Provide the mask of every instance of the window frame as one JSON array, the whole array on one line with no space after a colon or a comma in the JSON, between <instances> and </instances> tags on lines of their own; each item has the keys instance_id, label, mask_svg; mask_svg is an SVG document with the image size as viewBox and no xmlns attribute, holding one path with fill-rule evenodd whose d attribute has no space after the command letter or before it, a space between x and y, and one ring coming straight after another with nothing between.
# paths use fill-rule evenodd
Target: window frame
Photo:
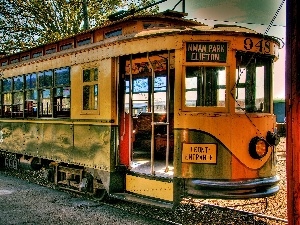
<instances>
[{"instance_id":1,"label":"window frame","mask_svg":"<svg viewBox=\"0 0 300 225\"><path fill-rule=\"evenodd\" d=\"M13 95L13 79L12 77L8 77L1 80L1 97L2 117L6 118L10 118L12 117L12 113ZM10 86L9 90L5 90L4 85L4 80L10 80ZM5 104L5 94L10 99L10 103L9 104ZM10 109L7 111L5 111L6 108Z\"/></svg>"},{"instance_id":2,"label":"window frame","mask_svg":"<svg viewBox=\"0 0 300 225\"><path fill-rule=\"evenodd\" d=\"M99 86L100 88L99 79L100 81L99 77L100 73L99 68L98 66L92 66L90 67L82 68L81 73L80 79L81 83L81 105L80 107L81 111L81 115L99 115L100 110L100 106L99 101L100 103L99 96L100 98L99 91ZM95 86L97 86L97 96L93 95L92 94L92 98L98 97L97 98L97 100L93 102L96 103L92 106L96 106L96 109L84 109L84 87L85 87L89 85L90 89L88 90L94 90L95 92ZM97 69L97 80L89 81L84 81L84 71L89 70L93 70Z\"/></svg>"},{"instance_id":3,"label":"window frame","mask_svg":"<svg viewBox=\"0 0 300 225\"><path fill-rule=\"evenodd\" d=\"M181 103L182 107L182 111L191 112L206 112L204 113L211 112L213 113L218 112L222 112L226 113L229 112L229 97L230 89L229 91L230 81L230 66L226 63L203 62L199 63L192 63L188 62L190 63L184 63L182 67L182 99ZM186 94L186 68L188 67L221 67L225 68L225 73L226 81L225 92L224 106L186 106L186 102L185 98Z\"/></svg>"},{"instance_id":4,"label":"window frame","mask_svg":"<svg viewBox=\"0 0 300 225\"><path fill-rule=\"evenodd\" d=\"M256 54L252 52L246 52L238 51L234 59L236 60L235 87L234 93L235 99L235 114L256 114L260 113L265 114L271 114L273 110L272 89L272 62L273 58L272 56L262 55ZM247 85L247 75L244 77L245 79L244 83L239 81L241 77L241 73L239 70L243 69L247 72L247 66L249 69L251 65L255 67L255 73L248 75L253 77L255 81L255 86ZM263 96L259 98L255 95L254 98L254 102L249 100L249 96L246 95L247 89L254 88L254 94L258 92L262 93L263 89ZM259 89L258 83L262 84L256 81L260 78L257 69L262 67L257 65L263 64L263 87ZM236 99L239 95L238 91L243 88L245 89L244 98L244 108L240 107L241 106L239 103L241 99ZM239 66L244 64L240 61L238 64L238 56L246 60L245 66ZM261 104L258 108L256 102L259 99L263 99L262 106ZM245 104L248 100L249 104ZM266 108L266 111L262 110ZM248 95L253 94L252 92ZM254 56L252 59L252 54ZM262 107L260 110L261 105Z\"/></svg>"},{"instance_id":5,"label":"window frame","mask_svg":"<svg viewBox=\"0 0 300 225\"><path fill-rule=\"evenodd\" d=\"M25 79L24 75L20 75L12 77L12 90L11 94L12 100L12 106L11 111L12 115L10 115L14 118L22 118L24 117L24 113L25 107L24 109L25 99L24 93L25 83ZM21 83L22 83L21 87L17 84L16 80L20 79L20 78L22 79ZM21 102L16 102L16 98L17 100L20 96Z\"/></svg>"},{"instance_id":6,"label":"window frame","mask_svg":"<svg viewBox=\"0 0 300 225\"><path fill-rule=\"evenodd\" d=\"M53 71L53 86L52 84L53 89L52 93L53 109L53 117L57 118L58 117L70 118L71 112L71 67L67 66L65 67L55 68ZM68 74L68 78L67 83L58 83L57 80L57 71L64 70L66 69ZM69 104L69 108L64 108L62 103L64 99L68 99ZM60 106L61 110L57 110L57 107L59 107L59 105L57 105L57 100L58 100L60 99L61 104ZM57 91L58 89L62 89L62 95L60 96L57 95ZM67 97L63 95L65 89L66 91L68 88L69 94ZM68 109L69 110L64 110L64 109Z\"/></svg>"},{"instance_id":7,"label":"window frame","mask_svg":"<svg viewBox=\"0 0 300 225\"><path fill-rule=\"evenodd\" d=\"M24 80L25 78L24 97L24 104L25 102L24 111L25 109L24 117L36 118L38 114L38 103L39 99L38 90L38 73L36 72L32 72L34 73L30 73L26 74ZM36 99L32 98L26 98L28 97L27 93L29 92L33 92L33 96L35 91L36 93ZM30 77L30 82L27 81L27 77ZM32 78L34 74L35 76L35 82ZM33 101L35 100L36 102ZM31 109L33 110L28 110ZM35 107L35 111L34 109Z\"/></svg>"}]
</instances>

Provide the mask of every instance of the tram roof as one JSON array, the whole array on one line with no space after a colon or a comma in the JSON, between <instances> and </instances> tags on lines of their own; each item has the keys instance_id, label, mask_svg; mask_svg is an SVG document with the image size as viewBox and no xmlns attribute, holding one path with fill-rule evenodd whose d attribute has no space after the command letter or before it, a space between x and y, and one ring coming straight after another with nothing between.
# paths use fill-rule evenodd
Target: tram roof
<instances>
[{"instance_id":1,"label":"tram roof","mask_svg":"<svg viewBox=\"0 0 300 225\"><path fill-rule=\"evenodd\" d=\"M162 27L158 26L148 29L137 30L131 34L126 35L126 39L142 37L147 36L152 36L170 34L172 33L177 34L187 34L192 32L201 34L210 33L220 33L226 35L242 35L249 34L262 37L269 39L273 39L272 37L266 36L248 28L235 25L219 24L213 26L209 26L197 21L184 18L187 14L182 13L168 10L159 14L151 15L131 15L116 21L107 21L104 25L90 29L74 35L69 36L65 38L38 46L16 53L8 55L0 55L0 59L10 58L15 55L20 55L20 54L44 47L50 45L56 44L61 42L87 34L96 32L102 30L107 30L112 29L112 31L118 27L126 26L127 23L135 22L139 21L154 22L167 22L171 25Z\"/></svg>"}]
</instances>

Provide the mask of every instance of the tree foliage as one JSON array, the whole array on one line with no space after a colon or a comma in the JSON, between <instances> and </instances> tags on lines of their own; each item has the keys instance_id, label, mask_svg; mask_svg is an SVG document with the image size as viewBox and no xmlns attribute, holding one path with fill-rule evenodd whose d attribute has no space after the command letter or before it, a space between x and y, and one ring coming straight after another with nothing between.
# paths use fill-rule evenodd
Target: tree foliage
<instances>
[{"instance_id":1,"label":"tree foliage","mask_svg":"<svg viewBox=\"0 0 300 225\"><path fill-rule=\"evenodd\" d=\"M0 9L0 51L8 54L15 52L22 51L26 49L73 35L83 31L84 27L84 18L85 13L84 9L87 9L87 16L89 23L89 28L91 28L102 25L107 21L109 15L116 12L121 9L130 10L142 7L148 4L155 2L154 0L1 0ZM152 13L157 11L157 7L153 7L139 13Z\"/></svg>"}]
</instances>

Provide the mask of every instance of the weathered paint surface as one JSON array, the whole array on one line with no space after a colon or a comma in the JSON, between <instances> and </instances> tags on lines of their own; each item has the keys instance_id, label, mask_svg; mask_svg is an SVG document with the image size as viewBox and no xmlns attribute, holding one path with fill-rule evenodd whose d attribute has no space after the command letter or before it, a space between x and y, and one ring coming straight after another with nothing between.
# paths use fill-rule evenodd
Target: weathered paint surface
<instances>
[{"instance_id":1,"label":"weathered paint surface","mask_svg":"<svg viewBox=\"0 0 300 225\"><path fill-rule=\"evenodd\" d=\"M158 199L169 201L173 201L173 183L169 181L163 181L146 178L126 174L126 191L151 197Z\"/></svg>"},{"instance_id":2,"label":"weathered paint surface","mask_svg":"<svg viewBox=\"0 0 300 225\"><path fill-rule=\"evenodd\" d=\"M226 146L214 137L208 134L201 131L193 130L174 130L175 145L178 148L175 148L176 159L174 168L178 168L175 172L174 176L182 178L186 178L215 179L226 179L230 180L241 179L253 179L258 178L271 177L276 175L276 160L272 152L270 156L266 162L262 167L255 170L250 168L239 160L232 153ZM205 163L202 164L198 163L181 163L181 155L183 143L213 143L217 144L217 164ZM242 148L239 150L248 152L248 148Z\"/></svg>"},{"instance_id":3,"label":"weathered paint surface","mask_svg":"<svg viewBox=\"0 0 300 225\"><path fill-rule=\"evenodd\" d=\"M74 124L52 123L37 123L15 122L0 122L0 130L2 134L2 140L0 143L0 148L5 151L17 153L44 158L61 162L72 163L94 168L99 168L103 170L110 170L110 155L111 127L109 126Z\"/></svg>"}]
</instances>

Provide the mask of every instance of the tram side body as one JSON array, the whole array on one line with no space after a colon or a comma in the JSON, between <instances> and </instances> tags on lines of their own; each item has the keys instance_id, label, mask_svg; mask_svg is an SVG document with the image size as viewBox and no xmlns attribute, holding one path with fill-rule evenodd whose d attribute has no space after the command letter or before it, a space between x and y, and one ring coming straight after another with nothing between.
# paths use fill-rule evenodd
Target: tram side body
<instances>
[{"instance_id":1,"label":"tram side body","mask_svg":"<svg viewBox=\"0 0 300 225\"><path fill-rule=\"evenodd\" d=\"M232 61L223 64L230 70L226 73L235 74L234 54L236 50L233 43L236 37L232 36L212 35L193 35L186 34L177 36L170 35L148 36L138 38L129 42L113 43L109 46L82 47L74 52L70 50L67 54L61 53L53 57L46 57L39 61L33 61L18 67L8 67L4 72L4 76L13 76L62 67L71 66L71 119L21 119L1 119L1 146L2 154L8 156L13 152L24 163L32 158L42 159L55 167L61 163L67 168L73 165L81 171L77 175L85 177L89 174L97 181L93 183L92 192L104 188L110 194L126 191L124 177L127 169L118 163L118 149L119 137L117 99L117 64L115 59L121 54L125 55L162 50L175 50L175 80L174 125L174 174L173 185L174 201L189 196L204 198L211 197L237 198L260 197L274 194L278 190L276 174L276 161L273 145L264 158L259 160L251 158L248 151L250 139L258 135L257 128L262 132L265 138L268 131L274 132L275 117L271 115L254 115L251 123L246 115L238 114L229 111L218 113L182 111L181 93L182 81L182 60L185 50L182 44L188 41L217 41L221 40L230 43L228 54ZM82 74L82 68L98 67L99 72L99 109L95 114L85 115L81 109L81 88L80 81ZM203 143L215 149L215 161L211 163L197 163L188 161L184 162L183 153L187 148L196 153ZM234 80L230 74L228 92L234 84ZM228 94L227 99L231 108L234 101ZM12 154L12 160L6 161L14 162Z\"/></svg>"}]
</instances>

